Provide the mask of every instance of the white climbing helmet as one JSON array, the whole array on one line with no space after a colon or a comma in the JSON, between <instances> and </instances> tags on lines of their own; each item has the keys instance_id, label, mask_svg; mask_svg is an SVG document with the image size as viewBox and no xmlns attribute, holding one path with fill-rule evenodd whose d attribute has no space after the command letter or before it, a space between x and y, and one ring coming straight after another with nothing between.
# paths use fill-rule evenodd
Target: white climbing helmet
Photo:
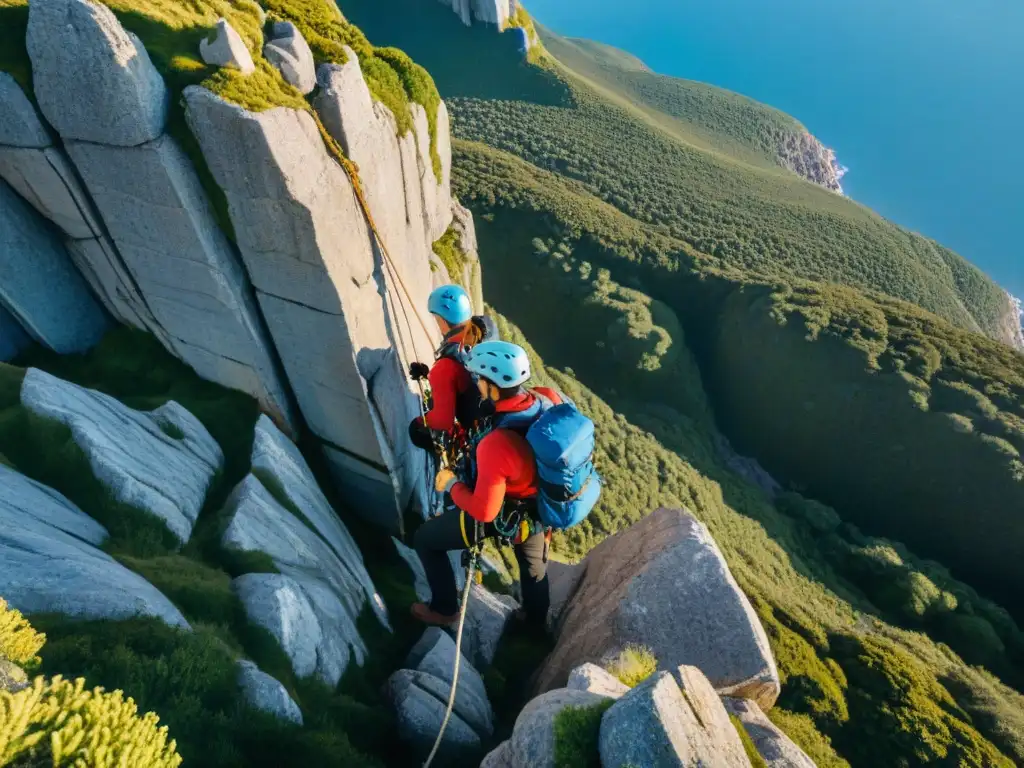
<instances>
[{"instance_id":1,"label":"white climbing helmet","mask_svg":"<svg viewBox=\"0 0 1024 768\"><path fill-rule=\"evenodd\" d=\"M510 388L519 386L528 380L531 375L529 359L524 349L514 344L503 341L488 341L477 344L469 353L465 366L469 372L491 382L500 388Z\"/></svg>"}]
</instances>

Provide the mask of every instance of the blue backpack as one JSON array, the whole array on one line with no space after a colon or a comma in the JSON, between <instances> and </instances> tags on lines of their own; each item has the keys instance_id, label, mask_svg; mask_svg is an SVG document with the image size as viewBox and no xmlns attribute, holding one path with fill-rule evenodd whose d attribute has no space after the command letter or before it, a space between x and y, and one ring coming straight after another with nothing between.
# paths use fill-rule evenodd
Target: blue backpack
<instances>
[{"instance_id":1,"label":"blue backpack","mask_svg":"<svg viewBox=\"0 0 1024 768\"><path fill-rule=\"evenodd\" d=\"M579 411L571 400L563 396L563 404L555 405L542 396L537 395L538 405L524 412L503 415L495 423L496 427L513 429L522 433L534 452L537 465L539 491L537 499L540 522L545 526L560 530L573 527L587 517L600 497L601 481L594 465L593 456L595 444L593 422Z\"/></svg>"}]
</instances>

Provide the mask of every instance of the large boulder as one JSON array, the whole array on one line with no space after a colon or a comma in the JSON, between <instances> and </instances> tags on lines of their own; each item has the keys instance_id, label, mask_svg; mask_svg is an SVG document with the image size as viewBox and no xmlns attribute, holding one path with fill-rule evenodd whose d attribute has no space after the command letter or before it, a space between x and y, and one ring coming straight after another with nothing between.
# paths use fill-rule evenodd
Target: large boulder
<instances>
[{"instance_id":1,"label":"large boulder","mask_svg":"<svg viewBox=\"0 0 1024 768\"><path fill-rule=\"evenodd\" d=\"M421 760L430 752L443 723L451 686L427 673L403 669L395 672L387 681L386 695L395 713L398 735ZM458 765L472 765L472 755L478 754L482 744L481 736L463 717L465 710L458 699L443 736L438 753L439 764ZM472 711L467 716L472 719Z\"/></svg>"},{"instance_id":2,"label":"large boulder","mask_svg":"<svg viewBox=\"0 0 1024 768\"><path fill-rule=\"evenodd\" d=\"M175 349L188 364L204 352L225 361L222 372L208 370L205 357L196 367L219 383L238 388L257 382L258 386L248 391L281 422L291 424L290 400L276 366L269 339L265 335L246 275L219 226L191 161L168 135L132 148L69 141L66 148L89 189L121 255L129 267L158 323L176 340ZM240 380L236 367L247 366L252 375Z\"/></svg>"},{"instance_id":3,"label":"large boulder","mask_svg":"<svg viewBox=\"0 0 1024 768\"><path fill-rule=\"evenodd\" d=\"M557 689L541 695L530 701L517 717L512 736L484 759L481 768L555 768L555 722L559 714L568 707L584 709L601 705L609 699L598 694L579 690ZM647 765L642 763L637 763L638 768Z\"/></svg>"},{"instance_id":4,"label":"large boulder","mask_svg":"<svg viewBox=\"0 0 1024 768\"><path fill-rule=\"evenodd\" d=\"M375 521L399 528L399 515L425 481L422 453L410 450L406 430L409 420L419 413L418 401L395 350L404 344L397 327L411 328L416 311L390 284L385 265L378 259L351 181L341 166L328 153L311 115L282 107L254 114L221 99L200 87L186 88L187 117L215 179L226 194L240 249L271 333L307 424L322 442L341 486L355 509L369 510ZM406 311L390 316L381 297L389 293ZM406 353L430 355L429 349Z\"/></svg>"},{"instance_id":5,"label":"large boulder","mask_svg":"<svg viewBox=\"0 0 1024 768\"><path fill-rule=\"evenodd\" d=\"M15 471L0 465L0 582L0 594L15 608L25 613L58 613L80 619L123 619L139 616L155 616L172 626L188 628L188 624L176 607L154 587L98 548L107 538L106 530L59 493L27 478Z\"/></svg>"},{"instance_id":6,"label":"large boulder","mask_svg":"<svg viewBox=\"0 0 1024 768\"><path fill-rule=\"evenodd\" d=\"M591 663L587 663L578 667L571 672L566 687L570 690L578 690L587 691L611 698L616 699L620 698L631 689L603 668Z\"/></svg>"},{"instance_id":7,"label":"large boulder","mask_svg":"<svg viewBox=\"0 0 1024 768\"><path fill-rule=\"evenodd\" d=\"M509 622L519 608L519 604L512 598L506 595L496 595L480 585L474 583L471 588L464 629L463 650L466 656L475 664L481 668L486 668L492 663L500 641Z\"/></svg>"},{"instance_id":8,"label":"large boulder","mask_svg":"<svg viewBox=\"0 0 1024 768\"><path fill-rule=\"evenodd\" d=\"M49 134L39 118L33 105L12 75L0 71L0 145L6 145L10 147L41 148L49 146L51 142Z\"/></svg>"},{"instance_id":9,"label":"large boulder","mask_svg":"<svg viewBox=\"0 0 1024 768\"><path fill-rule=\"evenodd\" d=\"M15 318L0 306L0 362L10 361L31 344L31 341Z\"/></svg>"},{"instance_id":10,"label":"large boulder","mask_svg":"<svg viewBox=\"0 0 1024 768\"><path fill-rule=\"evenodd\" d=\"M87 458L95 476L116 500L160 519L180 543L186 543L205 500L210 483L223 464L223 454L218 444L196 418L173 400L149 413L132 410L108 395L69 383L37 369L28 369L22 384L21 404L37 416L61 423L68 427L75 442Z\"/></svg>"},{"instance_id":11,"label":"large boulder","mask_svg":"<svg viewBox=\"0 0 1024 768\"><path fill-rule=\"evenodd\" d=\"M285 21L273 23L271 38L264 47L264 55L281 73L285 80L303 94L309 94L316 85L316 78L313 54L308 44L296 26L290 22Z\"/></svg>"},{"instance_id":12,"label":"large boulder","mask_svg":"<svg viewBox=\"0 0 1024 768\"><path fill-rule=\"evenodd\" d=\"M253 662L241 659L238 663L238 685L246 702L254 708L271 714L279 719L299 725L303 725L303 717L300 709L283 685L275 678L261 671Z\"/></svg>"},{"instance_id":13,"label":"large boulder","mask_svg":"<svg viewBox=\"0 0 1024 768\"><path fill-rule=\"evenodd\" d=\"M62 354L86 351L97 342L109 327L108 319L91 294L83 278L73 266L63 245L43 219L4 183L0 180L0 305L17 318L24 329L37 341Z\"/></svg>"},{"instance_id":14,"label":"large boulder","mask_svg":"<svg viewBox=\"0 0 1024 768\"><path fill-rule=\"evenodd\" d=\"M226 19L222 18L217 21L214 30L210 36L200 41L200 55L205 63L217 66L237 69L247 76L256 70L251 54L241 37Z\"/></svg>"},{"instance_id":15,"label":"large boulder","mask_svg":"<svg viewBox=\"0 0 1024 768\"><path fill-rule=\"evenodd\" d=\"M348 564L310 527L289 510L253 475L249 475L236 487L227 503L229 521L221 542L226 549L262 552L270 556L284 581L248 587L249 581L242 581L239 593L251 618L275 634L291 658L297 674L304 675L310 672L305 655L290 652L284 630L276 631L271 626L284 626L290 621L284 609L299 606L304 616L303 621L317 628L309 639L316 651L315 668L320 677L333 686L337 683L353 658L361 665L367 649L357 630L357 621L368 600L387 627L383 603L363 569L361 559ZM295 594L296 598L287 605L278 598L265 598L269 589L274 595Z\"/></svg>"},{"instance_id":16,"label":"large boulder","mask_svg":"<svg viewBox=\"0 0 1024 768\"><path fill-rule=\"evenodd\" d=\"M439 628L432 627L427 629L411 651L406 661L406 668L428 675L444 685L443 699L446 703L450 695L456 654L456 644L449 635ZM461 718L482 737L489 737L493 731L493 715L482 677L463 655L460 659L459 677L456 696L455 708Z\"/></svg>"},{"instance_id":17,"label":"large boulder","mask_svg":"<svg viewBox=\"0 0 1024 768\"><path fill-rule=\"evenodd\" d=\"M344 580L358 586L383 625L389 626L386 609L365 567L361 551L349 532L328 501L307 463L294 443L286 436L265 415L260 417L256 425L251 460L252 472L265 487L273 489L279 496L278 500L299 513L304 521L315 530L331 549L335 558L342 563L348 575Z\"/></svg>"},{"instance_id":18,"label":"large boulder","mask_svg":"<svg viewBox=\"0 0 1024 768\"><path fill-rule=\"evenodd\" d=\"M750 764L737 733L710 685L705 685L718 709L707 723L697 710L698 706L706 714L713 709L712 704L701 699L695 708L691 689L685 696L669 672L661 672L631 690L608 709L601 721L599 740L601 763L605 766L642 766L652 768L748 768Z\"/></svg>"},{"instance_id":19,"label":"large boulder","mask_svg":"<svg viewBox=\"0 0 1024 768\"><path fill-rule=\"evenodd\" d=\"M636 524L599 544L582 563L583 571L559 626L557 645L539 674L538 689L547 690L565 683L572 668L588 661L600 661L632 643L649 647L662 669L675 669L684 663L699 668L720 692L756 700L764 708L771 707L780 692L779 676L763 629L706 527L684 511L660 508Z\"/></svg>"},{"instance_id":20,"label":"large boulder","mask_svg":"<svg viewBox=\"0 0 1024 768\"><path fill-rule=\"evenodd\" d=\"M166 87L140 40L123 28L109 8L87 0L48 0L30 3L26 43L32 63L34 91L43 115L62 137L119 146L135 146L157 138L163 131L167 116L169 97Z\"/></svg>"},{"instance_id":21,"label":"large boulder","mask_svg":"<svg viewBox=\"0 0 1024 768\"><path fill-rule=\"evenodd\" d=\"M755 702L749 700L723 697L722 702L728 712L739 719L768 768L815 768L815 763L784 733L768 719Z\"/></svg>"}]
</instances>

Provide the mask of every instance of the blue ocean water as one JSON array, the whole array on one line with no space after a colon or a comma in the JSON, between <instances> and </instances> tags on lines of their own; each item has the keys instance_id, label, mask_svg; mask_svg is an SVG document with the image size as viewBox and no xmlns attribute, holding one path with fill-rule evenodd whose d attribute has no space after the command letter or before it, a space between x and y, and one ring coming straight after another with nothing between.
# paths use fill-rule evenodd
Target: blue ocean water
<instances>
[{"instance_id":1,"label":"blue ocean water","mask_svg":"<svg viewBox=\"0 0 1024 768\"><path fill-rule=\"evenodd\" d=\"M524 0L529 11L544 24L562 34L598 40L631 51L657 72L711 83L744 94L794 115L838 154L839 161L850 169L842 184L847 194L900 224L927 235L969 258L1013 294L1024 297L1024 190L1024 4L1017 0L774 0Z\"/></svg>"}]
</instances>

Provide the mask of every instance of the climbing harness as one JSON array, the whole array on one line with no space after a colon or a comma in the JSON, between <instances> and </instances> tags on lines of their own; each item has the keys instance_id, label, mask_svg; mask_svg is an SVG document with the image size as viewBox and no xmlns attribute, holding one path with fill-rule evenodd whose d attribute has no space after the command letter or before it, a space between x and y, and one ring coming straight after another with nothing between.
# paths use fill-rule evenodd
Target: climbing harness
<instances>
[{"instance_id":1,"label":"climbing harness","mask_svg":"<svg viewBox=\"0 0 1024 768\"><path fill-rule=\"evenodd\" d=\"M463 632L471 590L482 547L482 524L478 521L474 521L474 545L468 550L469 556L456 637L456 644L451 689L444 717L439 732L432 749L422 767L429 768L436 756L441 744L453 711L457 692L457 688L460 666Z\"/></svg>"}]
</instances>

